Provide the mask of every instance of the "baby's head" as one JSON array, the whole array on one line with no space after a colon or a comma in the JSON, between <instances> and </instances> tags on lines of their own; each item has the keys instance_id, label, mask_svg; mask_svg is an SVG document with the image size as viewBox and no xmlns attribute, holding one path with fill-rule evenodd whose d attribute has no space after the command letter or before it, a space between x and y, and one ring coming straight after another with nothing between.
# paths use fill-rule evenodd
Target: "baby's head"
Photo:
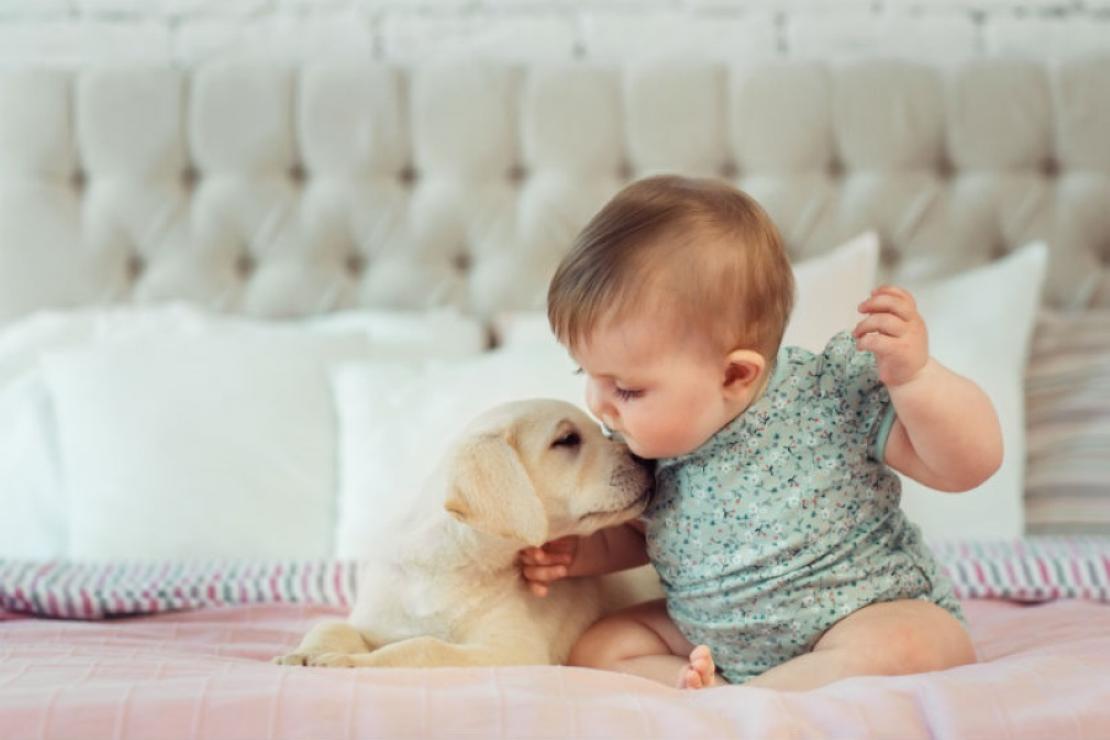
<instances>
[{"instance_id":1,"label":"baby's head","mask_svg":"<svg viewBox=\"0 0 1110 740\"><path fill-rule=\"evenodd\" d=\"M762 208L750 196L719 180L659 176L636 181L617 193L587 224L553 276L548 295L548 316L555 334L588 376L587 403L592 413L620 435L635 454L647 458L675 457L695 450L757 398L770 374L793 303L793 274L778 231Z\"/></svg>"}]
</instances>

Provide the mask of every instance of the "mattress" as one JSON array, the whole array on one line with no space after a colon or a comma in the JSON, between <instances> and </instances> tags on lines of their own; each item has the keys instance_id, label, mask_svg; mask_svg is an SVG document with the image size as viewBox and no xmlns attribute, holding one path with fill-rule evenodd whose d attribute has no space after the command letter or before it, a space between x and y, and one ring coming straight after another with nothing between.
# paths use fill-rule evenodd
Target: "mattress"
<instances>
[{"instance_id":1,"label":"mattress","mask_svg":"<svg viewBox=\"0 0 1110 740\"><path fill-rule=\"evenodd\" d=\"M732 685L696 692L675 690L637 677L589 669L556 666L416 669L332 669L276 666L269 659L294 647L310 626L320 620L343 617L347 609L338 605L271 603L224 606L95 621L66 621L0 611L0 725L6 738L294 738L459 737L485 738L688 737L866 737L1055 738L1110 736L1110 605L1090 600L1061 599L1035 604L986 599L963 599L980 662L939 672L893 677L854 677L808 692L790 693Z\"/></svg>"}]
</instances>

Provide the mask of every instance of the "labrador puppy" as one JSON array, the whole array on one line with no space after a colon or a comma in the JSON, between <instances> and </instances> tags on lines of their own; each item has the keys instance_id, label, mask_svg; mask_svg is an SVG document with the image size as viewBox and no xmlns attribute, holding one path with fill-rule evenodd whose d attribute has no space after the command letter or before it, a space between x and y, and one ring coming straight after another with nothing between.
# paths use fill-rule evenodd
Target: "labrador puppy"
<instances>
[{"instance_id":1,"label":"labrador puppy","mask_svg":"<svg viewBox=\"0 0 1110 740\"><path fill-rule=\"evenodd\" d=\"M534 596L521 577L516 562L517 550L568 535L584 535L628 521L642 514L654 486L651 464L633 456L622 443L606 438L597 424L573 404L553 400L530 400L499 405L473 421L429 479L429 483L397 523L375 544L375 552L361 563L356 602L346 622L333 621L314 626L294 652L273 659L277 664L319 666L463 666L564 663L575 640L603 611L603 587L600 577L567 578L553 583L546 598Z\"/></svg>"}]
</instances>

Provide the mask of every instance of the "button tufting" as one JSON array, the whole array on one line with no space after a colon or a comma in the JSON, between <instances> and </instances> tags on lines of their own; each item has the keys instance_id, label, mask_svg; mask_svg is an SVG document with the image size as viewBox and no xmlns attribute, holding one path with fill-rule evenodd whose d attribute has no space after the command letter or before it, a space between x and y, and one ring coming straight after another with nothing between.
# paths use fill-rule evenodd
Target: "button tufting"
<instances>
[{"instance_id":1,"label":"button tufting","mask_svg":"<svg viewBox=\"0 0 1110 740\"><path fill-rule=\"evenodd\" d=\"M528 176L528 171L522 164L515 164L508 170L508 179L515 184L521 184Z\"/></svg>"},{"instance_id":2,"label":"button tufting","mask_svg":"<svg viewBox=\"0 0 1110 740\"><path fill-rule=\"evenodd\" d=\"M129 256L126 263L126 271L127 277L130 282L134 282L139 278L146 268L146 264L144 258L139 254L134 254Z\"/></svg>"},{"instance_id":3,"label":"button tufting","mask_svg":"<svg viewBox=\"0 0 1110 740\"><path fill-rule=\"evenodd\" d=\"M87 184L87 176L84 170L78 169L72 175L70 179L72 187L79 192L83 192Z\"/></svg>"},{"instance_id":4,"label":"button tufting","mask_svg":"<svg viewBox=\"0 0 1110 740\"><path fill-rule=\"evenodd\" d=\"M895 249L887 245L883 245L880 249L879 260L882 265L889 267L896 265L900 261L901 257L900 253Z\"/></svg>"},{"instance_id":5,"label":"button tufting","mask_svg":"<svg viewBox=\"0 0 1110 740\"><path fill-rule=\"evenodd\" d=\"M617 173L617 177L624 180L628 180L632 178L634 173L634 170L630 162L626 160L622 160L618 167Z\"/></svg>"},{"instance_id":6,"label":"button tufting","mask_svg":"<svg viewBox=\"0 0 1110 740\"><path fill-rule=\"evenodd\" d=\"M296 183L303 183L306 177L306 171L302 164L298 163L291 167L289 173L290 178Z\"/></svg>"},{"instance_id":7,"label":"button tufting","mask_svg":"<svg viewBox=\"0 0 1110 740\"><path fill-rule=\"evenodd\" d=\"M471 256L465 252L459 252L451 260L453 266L460 272L467 272L470 268L472 264Z\"/></svg>"},{"instance_id":8,"label":"button tufting","mask_svg":"<svg viewBox=\"0 0 1110 740\"><path fill-rule=\"evenodd\" d=\"M235 267L236 271L241 277L245 278L254 272L257 266L256 261L253 256L248 253L242 253L236 260Z\"/></svg>"},{"instance_id":9,"label":"button tufting","mask_svg":"<svg viewBox=\"0 0 1110 740\"><path fill-rule=\"evenodd\" d=\"M398 177L403 184L410 187L414 185L418 178L418 173L414 167L410 165L405 167L398 173Z\"/></svg>"},{"instance_id":10,"label":"button tufting","mask_svg":"<svg viewBox=\"0 0 1110 740\"><path fill-rule=\"evenodd\" d=\"M363 273L366 267L366 260L364 256L358 253L351 253L344 259L344 264L347 271L353 275L359 275Z\"/></svg>"},{"instance_id":11,"label":"button tufting","mask_svg":"<svg viewBox=\"0 0 1110 740\"><path fill-rule=\"evenodd\" d=\"M195 188L199 178L199 173L197 169L190 165L184 169L181 175L183 184L187 191L191 191Z\"/></svg>"},{"instance_id":12,"label":"button tufting","mask_svg":"<svg viewBox=\"0 0 1110 740\"><path fill-rule=\"evenodd\" d=\"M720 177L730 180L736 179L738 175L739 171L737 164L734 162L730 161L722 164L719 170Z\"/></svg>"}]
</instances>

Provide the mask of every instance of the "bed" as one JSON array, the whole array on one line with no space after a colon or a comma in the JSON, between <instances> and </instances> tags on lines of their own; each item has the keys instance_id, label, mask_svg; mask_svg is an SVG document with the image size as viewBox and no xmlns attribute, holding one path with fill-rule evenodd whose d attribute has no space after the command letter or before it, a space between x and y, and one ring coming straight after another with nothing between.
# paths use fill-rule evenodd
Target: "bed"
<instances>
[{"instance_id":1,"label":"bed","mask_svg":"<svg viewBox=\"0 0 1110 740\"><path fill-rule=\"evenodd\" d=\"M8 737L241 738L294 737L366 738L371 737L686 737L695 732L711 737L1103 737L1110 718L1104 678L1110 670L1109 622L1104 605L1070 600L1029 607L1002 601L976 600L965 603L981 664L933 674L850 678L811 693L788 693L741 687L687 694L635 677L569 667L509 667L482 669L325 670L284 671L267 663L269 656L295 645L313 621L344 614L335 607L296 605L226 607L112 622L41 622L14 616L4 623L4 660L0 667L5 733Z\"/></svg>"},{"instance_id":2,"label":"bed","mask_svg":"<svg viewBox=\"0 0 1110 740\"><path fill-rule=\"evenodd\" d=\"M0 567L0 724L6 737L688 737L1100 737L1110 734L1110 278L1110 57L1054 63L985 59L945 68L901 61L791 62L742 68L714 64L518 65L494 62L400 66L309 65L293 69L221 61L186 70L121 67L0 72ZM504 398L543 394L579 402L581 390L541 319L547 278L577 229L621 183L659 170L728 178L763 202L784 233L802 290L791 329L798 344L824 339L850 319L861 288L893 280L918 290L936 356L984 384L1000 409L1009 457L984 489L952 497L904 484L904 503L953 580L969 620L979 663L925 675L851 678L801 694L734 686L688 693L618 674L558 666L417 670L287 668L270 664L318 620L343 615L353 596L361 549L445 444L453 423Z\"/></svg>"}]
</instances>

